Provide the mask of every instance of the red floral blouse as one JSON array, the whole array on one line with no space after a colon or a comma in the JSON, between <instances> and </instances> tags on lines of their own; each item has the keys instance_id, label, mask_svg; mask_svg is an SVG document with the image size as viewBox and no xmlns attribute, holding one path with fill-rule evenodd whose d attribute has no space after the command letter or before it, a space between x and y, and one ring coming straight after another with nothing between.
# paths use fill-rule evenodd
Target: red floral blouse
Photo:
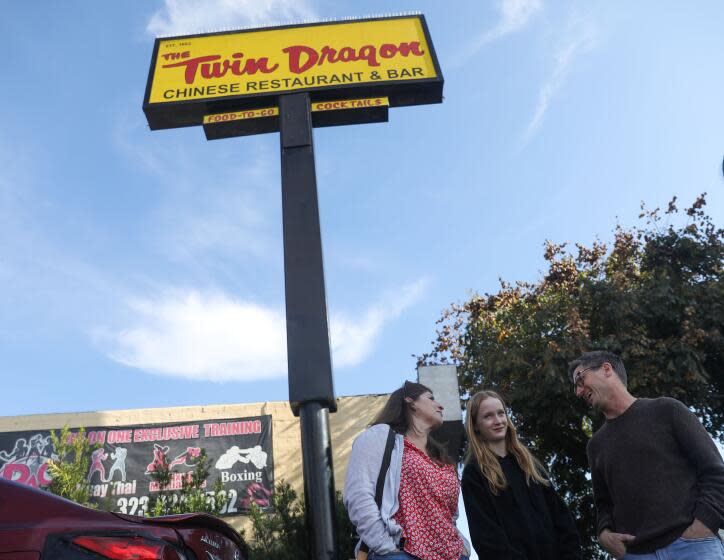
<instances>
[{"instance_id":1,"label":"red floral blouse","mask_svg":"<svg viewBox=\"0 0 724 560\"><path fill-rule=\"evenodd\" d=\"M399 509L393 517L402 528L402 535L405 539L404 551L424 560L458 560L465 551L463 542L457 531L453 519L457 510L460 487L455 466L446 464L439 465L405 438L402 465L399 498Z\"/></svg>"}]
</instances>

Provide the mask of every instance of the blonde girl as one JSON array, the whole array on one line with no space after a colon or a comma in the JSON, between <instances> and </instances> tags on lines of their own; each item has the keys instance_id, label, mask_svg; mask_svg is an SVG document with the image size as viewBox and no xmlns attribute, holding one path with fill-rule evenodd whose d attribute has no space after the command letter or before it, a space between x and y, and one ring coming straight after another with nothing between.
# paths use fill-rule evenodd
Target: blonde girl
<instances>
[{"instance_id":1,"label":"blonde girl","mask_svg":"<svg viewBox=\"0 0 724 560\"><path fill-rule=\"evenodd\" d=\"M462 480L462 492L473 546L480 558L493 558L503 560L580 560L582 556L579 537L569 510L554 490L541 464L518 438L517 432L507 413L503 398L493 391L479 391L469 400L467 406L466 427L469 443Z\"/></svg>"}]
</instances>

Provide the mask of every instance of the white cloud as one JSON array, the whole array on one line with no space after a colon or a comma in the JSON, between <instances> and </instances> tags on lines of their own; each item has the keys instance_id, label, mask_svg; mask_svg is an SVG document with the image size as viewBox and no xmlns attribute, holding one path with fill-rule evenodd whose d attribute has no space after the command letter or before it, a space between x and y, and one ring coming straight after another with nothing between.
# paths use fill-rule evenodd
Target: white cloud
<instances>
[{"instance_id":1,"label":"white cloud","mask_svg":"<svg viewBox=\"0 0 724 560\"><path fill-rule=\"evenodd\" d=\"M529 22L542 8L542 4L541 0L499 0L498 6L499 16L499 20L495 26L476 37L459 58L463 60L475 54L484 46L509 34L522 30Z\"/></svg>"},{"instance_id":2,"label":"white cloud","mask_svg":"<svg viewBox=\"0 0 724 560\"><path fill-rule=\"evenodd\" d=\"M111 348L108 353L111 358L128 366L159 374L190 379L217 381L262 379L287 375L285 318L282 310L264 306L253 302L234 299L224 294L204 294L197 291L171 291L156 300L136 300L129 303L136 325L116 332L101 329L97 334L98 342ZM336 367L356 366L370 355L384 326L420 299L425 289L425 281L417 281L369 309L360 318L333 314L330 321L333 360Z\"/></svg>"},{"instance_id":3,"label":"white cloud","mask_svg":"<svg viewBox=\"0 0 724 560\"><path fill-rule=\"evenodd\" d=\"M542 86L539 92L538 100L535 111L522 137L522 144L525 145L536 132L540 126L554 96L560 89L564 83L575 57L590 50L593 46L595 41L595 31L590 22L577 22L571 35L558 51L555 58L555 65L552 75Z\"/></svg>"},{"instance_id":4,"label":"white cloud","mask_svg":"<svg viewBox=\"0 0 724 560\"><path fill-rule=\"evenodd\" d=\"M286 371L286 344L283 313L251 302L234 300L222 294L203 294L195 291L167 293L158 300L136 300L128 303L135 316L136 325L109 336L113 347L109 354L112 359L129 366L161 374L186 378L219 381L235 379L256 379L278 376Z\"/></svg>"},{"instance_id":5,"label":"white cloud","mask_svg":"<svg viewBox=\"0 0 724 560\"><path fill-rule=\"evenodd\" d=\"M224 29L263 25L293 21L298 21L316 17L307 0L165 0L164 7L153 15L147 26L147 31L154 36L180 35Z\"/></svg>"},{"instance_id":6,"label":"white cloud","mask_svg":"<svg viewBox=\"0 0 724 560\"><path fill-rule=\"evenodd\" d=\"M400 316L402 312L417 302L425 292L427 283L424 279L403 287L400 293L386 299L381 303L367 310L360 319L343 314L332 314L330 327L334 365L341 367L359 364L371 353L384 324Z\"/></svg>"}]
</instances>

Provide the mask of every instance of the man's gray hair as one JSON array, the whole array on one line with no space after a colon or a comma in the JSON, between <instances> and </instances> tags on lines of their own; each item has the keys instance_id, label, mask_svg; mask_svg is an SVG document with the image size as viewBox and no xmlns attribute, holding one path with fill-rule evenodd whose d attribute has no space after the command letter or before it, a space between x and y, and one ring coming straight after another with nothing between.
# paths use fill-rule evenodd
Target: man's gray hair
<instances>
[{"instance_id":1,"label":"man's gray hair","mask_svg":"<svg viewBox=\"0 0 724 560\"><path fill-rule=\"evenodd\" d=\"M576 369L580 366L584 368L597 368L603 365L603 363L608 362L626 388L627 384L627 374L623 362L619 356L611 352L603 350L597 350L582 354L579 358L570 362L568 372L571 382L573 382L573 376Z\"/></svg>"}]
</instances>

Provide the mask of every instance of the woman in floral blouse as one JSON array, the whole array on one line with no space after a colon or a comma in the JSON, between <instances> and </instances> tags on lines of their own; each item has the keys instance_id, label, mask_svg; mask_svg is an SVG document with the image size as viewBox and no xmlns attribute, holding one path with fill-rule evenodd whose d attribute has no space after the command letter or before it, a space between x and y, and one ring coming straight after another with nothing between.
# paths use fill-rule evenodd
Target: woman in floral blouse
<instances>
[{"instance_id":1,"label":"woman in floral blouse","mask_svg":"<svg viewBox=\"0 0 724 560\"><path fill-rule=\"evenodd\" d=\"M429 435L431 431L441 426L443 409L428 388L418 383L405 382L401 388L393 392L385 406L372 423L354 442L348 468L344 496L349 517L356 527L361 540L369 549L369 559L402 560L412 559L429 560L465 560L469 554L469 545L456 528L457 508L460 487L455 464ZM385 476L381 506L375 502L375 493L389 430L394 430L394 441L389 468Z\"/></svg>"}]
</instances>

